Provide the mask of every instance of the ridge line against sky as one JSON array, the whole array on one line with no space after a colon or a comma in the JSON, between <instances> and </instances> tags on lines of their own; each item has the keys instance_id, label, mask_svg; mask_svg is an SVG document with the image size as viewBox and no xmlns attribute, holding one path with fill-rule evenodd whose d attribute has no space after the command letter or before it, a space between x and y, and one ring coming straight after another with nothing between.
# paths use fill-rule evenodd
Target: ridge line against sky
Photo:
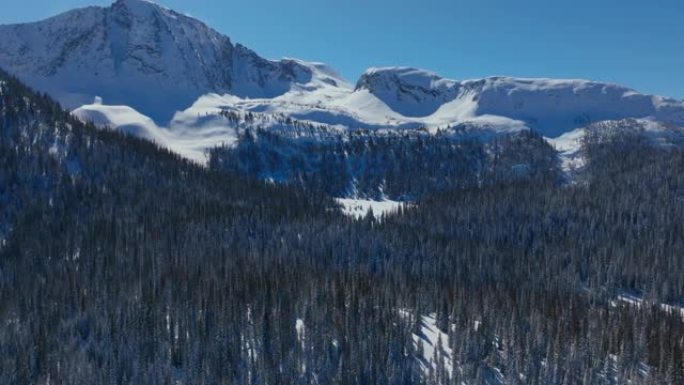
<instances>
[{"instance_id":1,"label":"ridge line against sky","mask_svg":"<svg viewBox=\"0 0 684 385\"><path fill-rule=\"evenodd\" d=\"M660 0L651 4L642 0L577 0L570 2L539 0L375 0L348 0L341 2L326 0L260 0L227 2L219 0L159 0L161 5L192 16L267 58L291 57L327 63L353 83L367 67L408 66L426 69L445 77L459 80L494 76L580 78L621 84L642 92L684 99L684 2L677 0ZM91 5L108 6L111 0L23 0L3 7L0 24L37 21L71 9Z\"/></svg>"}]
</instances>

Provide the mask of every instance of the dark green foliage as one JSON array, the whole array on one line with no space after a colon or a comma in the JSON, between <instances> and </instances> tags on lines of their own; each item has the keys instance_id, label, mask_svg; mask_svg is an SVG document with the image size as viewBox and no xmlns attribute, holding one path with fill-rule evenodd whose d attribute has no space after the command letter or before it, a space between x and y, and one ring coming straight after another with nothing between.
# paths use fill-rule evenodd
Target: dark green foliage
<instances>
[{"instance_id":1,"label":"dark green foliage","mask_svg":"<svg viewBox=\"0 0 684 385\"><path fill-rule=\"evenodd\" d=\"M335 196L355 195L377 199L416 200L436 192L525 180L558 179L556 154L540 135L527 131L486 142L444 132L430 135L420 131L407 131L403 134L366 131L354 131L346 134L328 135L324 138L294 137L262 130L245 132L234 147L217 148L211 152L210 168L217 170L224 170L305 187L309 190Z\"/></svg>"},{"instance_id":2,"label":"dark green foliage","mask_svg":"<svg viewBox=\"0 0 684 385\"><path fill-rule=\"evenodd\" d=\"M684 153L680 150L658 151L640 136L589 135L585 148L589 160L584 181L561 187L545 147L535 134L504 138L490 144L499 148L476 175L488 175L486 184L450 182L412 208L381 220L354 221L339 214L330 200L315 192L282 185L266 185L240 173L203 169L147 142L78 123L47 98L36 95L0 72L0 221L4 243L0 248L0 383L6 384L413 384L417 383L492 384L503 378L506 384L683 384L684 328L683 317L658 305L684 299L684 211ZM427 375L421 371L412 333L420 333L419 316L435 312L439 328L448 334L456 369L453 377L445 376L445 361ZM471 154L455 144L424 138L423 145L378 139L376 151L359 150L359 156L380 165L381 150L428 161ZM639 294L646 300L641 307L614 301L620 293ZM528 169L528 177L511 179L508 171L517 164L547 165ZM383 173L368 173L371 191ZM425 150L460 149L432 157ZM408 182L396 176L397 187Z\"/></svg>"}]
</instances>

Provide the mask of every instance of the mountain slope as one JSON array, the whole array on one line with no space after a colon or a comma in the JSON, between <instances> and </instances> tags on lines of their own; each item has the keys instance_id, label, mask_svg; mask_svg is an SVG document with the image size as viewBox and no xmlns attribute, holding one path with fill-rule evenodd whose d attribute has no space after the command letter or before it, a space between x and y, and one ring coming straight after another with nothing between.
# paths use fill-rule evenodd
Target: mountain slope
<instances>
[{"instance_id":1,"label":"mountain slope","mask_svg":"<svg viewBox=\"0 0 684 385\"><path fill-rule=\"evenodd\" d=\"M69 109L93 102L95 96L101 96L106 103L126 105L143 112L158 122L168 121L175 111L188 107L200 96L208 92L229 93L246 97L274 97L287 91L295 84L307 84L312 77L313 69L293 60L274 62L263 59L244 46L234 44L227 38L197 20L143 0L118 0L108 8L91 7L68 12L41 22L0 27L0 66L15 74L31 86L51 94Z\"/></svg>"},{"instance_id":2,"label":"mountain slope","mask_svg":"<svg viewBox=\"0 0 684 385\"><path fill-rule=\"evenodd\" d=\"M205 150L221 145L234 143L244 130L252 128L286 130L285 119L341 131L363 129L384 130L427 128L429 132L456 127L479 139L531 129L550 139L599 121L633 118L684 127L684 101L639 93L623 86L583 80L527 79L500 77L460 81L445 79L434 73L407 67L370 68L353 86L326 65L293 59L267 60L197 20L144 0L118 0L110 6L79 9L36 23L0 26L0 66L37 89L49 93L83 120L121 129L152 140L198 162L206 162ZM258 114L260 119L248 119L238 125L222 117L226 111L243 115Z\"/></svg>"},{"instance_id":3,"label":"mountain slope","mask_svg":"<svg viewBox=\"0 0 684 385\"><path fill-rule=\"evenodd\" d=\"M404 116L422 118L418 120L427 125L468 120L478 117L497 116L519 121L549 137L555 137L571 130L593 122L631 117L636 118L652 117L659 120L681 124L684 120L684 102L655 96L640 94L633 90L618 85L582 80L564 79L530 79L503 77L493 77L475 80L459 81L444 79L433 73L410 68L398 67L368 70L357 83L356 91L366 90L396 112Z\"/></svg>"},{"instance_id":4,"label":"mountain slope","mask_svg":"<svg viewBox=\"0 0 684 385\"><path fill-rule=\"evenodd\" d=\"M342 216L323 195L211 171L195 165L144 140L80 123L49 98L34 93L0 70L0 237L0 384L141 384L164 383L213 384L396 384L437 385L654 383L672 385L684 384L684 324L677 309L684 295L684 204L684 151L656 151L641 134L612 136L618 126L588 133L588 184L562 187L548 181L532 180L446 192L377 221L368 216L359 222ZM244 117L232 111L221 117L242 125ZM304 131L313 127L291 122L286 126Z\"/></svg>"}]
</instances>

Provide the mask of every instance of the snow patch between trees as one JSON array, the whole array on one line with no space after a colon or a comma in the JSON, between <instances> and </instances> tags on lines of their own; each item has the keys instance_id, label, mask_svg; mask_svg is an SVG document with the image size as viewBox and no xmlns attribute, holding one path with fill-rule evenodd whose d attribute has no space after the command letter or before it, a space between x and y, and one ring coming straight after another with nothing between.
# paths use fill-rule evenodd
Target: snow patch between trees
<instances>
[{"instance_id":1,"label":"snow patch between trees","mask_svg":"<svg viewBox=\"0 0 684 385\"><path fill-rule=\"evenodd\" d=\"M422 371L427 375L434 375L445 369L447 376L452 377L453 373L453 354L452 350L449 346L449 339L448 334L440 330L437 326L436 314L432 314L425 316L421 316L420 327L420 333L413 333L413 340L417 348L418 352L422 354L419 358Z\"/></svg>"},{"instance_id":2,"label":"snow patch between trees","mask_svg":"<svg viewBox=\"0 0 684 385\"><path fill-rule=\"evenodd\" d=\"M342 210L345 215L359 219L366 217L370 212L376 219L380 219L382 216L391 214L397 212L401 207L405 207L407 203L388 200L378 201L353 198L337 198L336 201L342 205Z\"/></svg>"},{"instance_id":3,"label":"snow patch between trees","mask_svg":"<svg viewBox=\"0 0 684 385\"><path fill-rule=\"evenodd\" d=\"M669 314L679 315L684 321L684 307L682 306L673 305L662 303L655 303L644 300L642 297L632 294L624 293L617 296L615 300L611 301L611 306L616 307L620 305L632 306L638 309L651 306L656 306L666 313Z\"/></svg>"}]
</instances>

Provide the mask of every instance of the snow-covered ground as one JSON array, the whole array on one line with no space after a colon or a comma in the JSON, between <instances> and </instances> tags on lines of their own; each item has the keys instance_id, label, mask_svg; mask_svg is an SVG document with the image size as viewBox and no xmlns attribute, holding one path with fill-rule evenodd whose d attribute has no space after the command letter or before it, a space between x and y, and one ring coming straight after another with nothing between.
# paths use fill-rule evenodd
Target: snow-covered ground
<instances>
[{"instance_id":1,"label":"snow-covered ground","mask_svg":"<svg viewBox=\"0 0 684 385\"><path fill-rule=\"evenodd\" d=\"M654 305L647 302L641 297L637 295L629 293L623 293L618 295L616 299L611 302L612 306L616 307L620 305L635 306L633 307L640 308L644 306L644 305L649 306ZM665 304L661 303L656 305L663 311L669 314L680 315L684 321L684 306Z\"/></svg>"},{"instance_id":2,"label":"snow-covered ground","mask_svg":"<svg viewBox=\"0 0 684 385\"><path fill-rule=\"evenodd\" d=\"M561 168L570 180L585 166L586 160L582 151L582 143L589 131L601 132L607 137L617 133L627 134L632 133L637 133L648 139L655 146L666 147L674 145L681 146L684 142L684 128L655 120L651 118L645 119L630 119L617 120L596 122L584 127L567 132L556 138L546 138L547 142L555 148L559 157Z\"/></svg>"},{"instance_id":3,"label":"snow-covered ground","mask_svg":"<svg viewBox=\"0 0 684 385\"><path fill-rule=\"evenodd\" d=\"M337 198L336 201L342 205L343 211L346 215L359 219L364 218L371 210L375 218L379 218L386 214L389 214L398 211L400 207L405 205L407 203L388 200L379 201L351 198Z\"/></svg>"},{"instance_id":4,"label":"snow-covered ground","mask_svg":"<svg viewBox=\"0 0 684 385\"><path fill-rule=\"evenodd\" d=\"M414 343L422 349L422 357L419 357L420 363L423 370L426 374L431 371L437 371L440 360L442 362L447 373L451 377L453 373L453 357L452 350L449 346L449 342L448 335L438 328L435 314L430 314L421 318L421 328L420 334L413 334Z\"/></svg>"},{"instance_id":5,"label":"snow-covered ground","mask_svg":"<svg viewBox=\"0 0 684 385\"><path fill-rule=\"evenodd\" d=\"M564 134L556 138L547 138L547 141L557 150L563 172L569 175L582 168L585 164L585 160L581 152L582 139L584 138L586 131L584 128L579 128Z\"/></svg>"},{"instance_id":6,"label":"snow-covered ground","mask_svg":"<svg viewBox=\"0 0 684 385\"><path fill-rule=\"evenodd\" d=\"M235 141L236 124L215 117L220 110L278 116L342 129L426 129L430 132L451 127L467 127L471 136L482 137L531 129L555 140L562 152L563 166L568 169L582 164L573 145L582 132L576 130L598 121L637 118L684 127L684 101L639 93L619 85L575 79L533 79L498 77L458 81L447 79L428 71L406 67L371 68L363 73L355 84L347 81L328 65L294 59L268 60L195 19L144 0L120 0L108 7L89 7L68 12L40 22L0 26L0 66L36 89L50 94L82 119L124 130L155 141L189 158L202 162L206 149ZM271 128L276 125L256 122L250 128Z\"/></svg>"},{"instance_id":7,"label":"snow-covered ground","mask_svg":"<svg viewBox=\"0 0 684 385\"><path fill-rule=\"evenodd\" d=\"M195 115L191 119L186 112L177 113L176 117L180 120L173 119L167 127L160 127L153 120L128 106L114 106L94 103L82 106L73 111L74 115L84 122L91 122L101 127L114 128L154 142L175 152L186 158L201 164L205 164L207 160L206 155L207 150L222 145L230 145L237 140L238 128L228 123L218 115L210 116Z\"/></svg>"}]
</instances>

